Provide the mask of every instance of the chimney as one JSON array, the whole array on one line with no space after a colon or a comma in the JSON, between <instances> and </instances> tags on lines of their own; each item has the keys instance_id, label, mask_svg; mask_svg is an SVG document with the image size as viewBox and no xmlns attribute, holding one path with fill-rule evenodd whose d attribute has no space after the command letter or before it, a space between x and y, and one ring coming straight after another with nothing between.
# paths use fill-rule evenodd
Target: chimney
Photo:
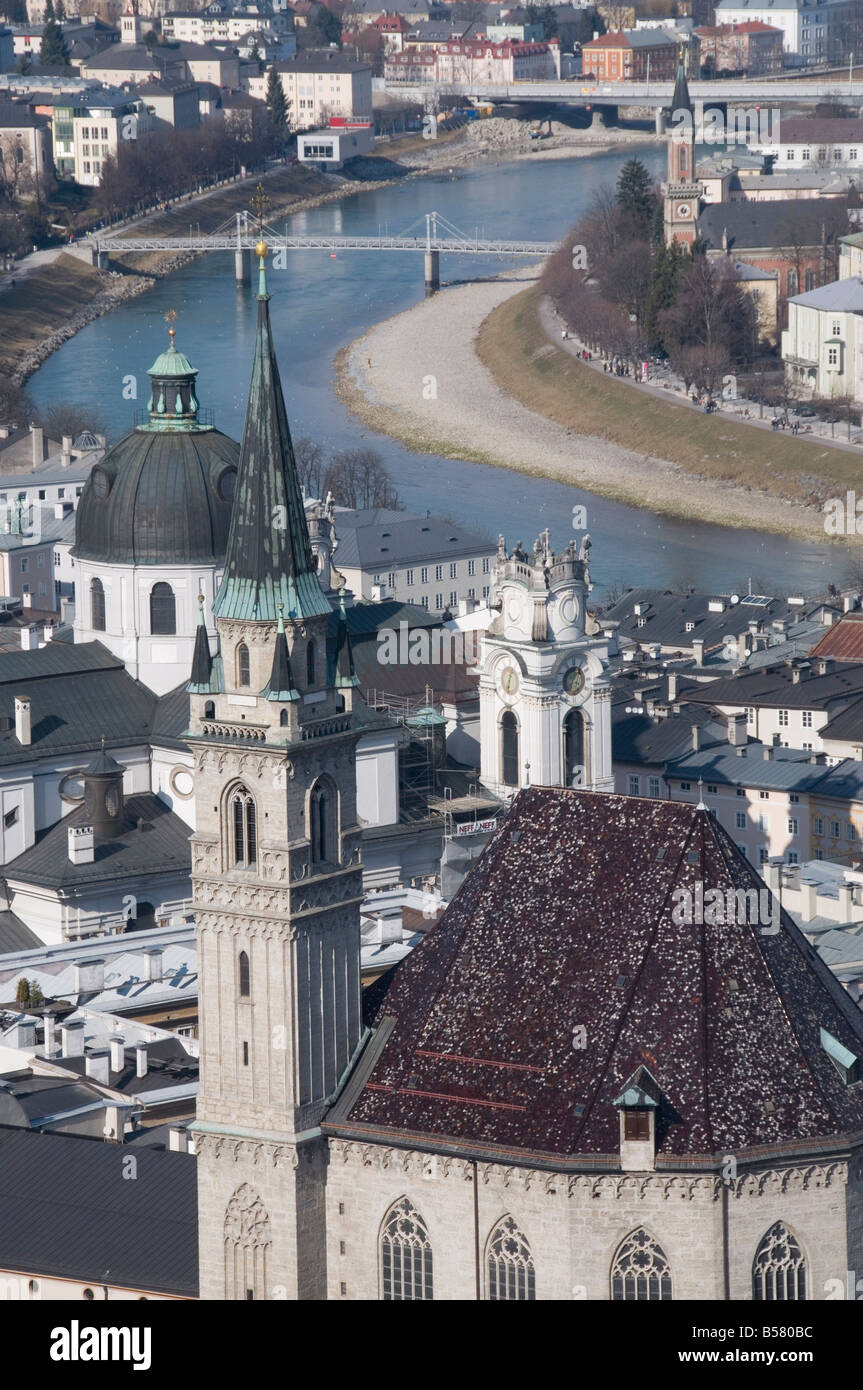
<instances>
[{"instance_id":1,"label":"chimney","mask_svg":"<svg viewBox=\"0 0 863 1390\"><path fill-rule=\"evenodd\" d=\"M43 1054L45 1058L49 1059L54 1057L57 1045L55 1035L55 1018L53 1013L49 1010L43 1013L44 1035L43 1050Z\"/></svg>"},{"instance_id":2,"label":"chimney","mask_svg":"<svg viewBox=\"0 0 863 1390\"><path fill-rule=\"evenodd\" d=\"M63 595L60 600L60 618L61 624L68 624L71 622L70 611L74 606L70 597Z\"/></svg>"},{"instance_id":3,"label":"chimney","mask_svg":"<svg viewBox=\"0 0 863 1390\"><path fill-rule=\"evenodd\" d=\"M763 866L764 870L763 877L768 886L773 894L778 897L781 889L781 868L780 864L768 862Z\"/></svg>"},{"instance_id":4,"label":"chimney","mask_svg":"<svg viewBox=\"0 0 863 1390\"><path fill-rule=\"evenodd\" d=\"M71 465L72 457L73 437L65 434L62 438L61 467L67 468Z\"/></svg>"},{"instance_id":5,"label":"chimney","mask_svg":"<svg viewBox=\"0 0 863 1390\"><path fill-rule=\"evenodd\" d=\"M728 716L727 727L728 743L735 748L743 746L748 742L747 721L745 713L733 713Z\"/></svg>"},{"instance_id":6,"label":"chimney","mask_svg":"<svg viewBox=\"0 0 863 1390\"><path fill-rule=\"evenodd\" d=\"M763 745L763 760L773 760L774 752L772 745Z\"/></svg>"},{"instance_id":7,"label":"chimney","mask_svg":"<svg viewBox=\"0 0 863 1390\"><path fill-rule=\"evenodd\" d=\"M163 953L161 948L157 947L152 947L145 951L145 979L152 982L160 981L163 977Z\"/></svg>"},{"instance_id":8,"label":"chimney","mask_svg":"<svg viewBox=\"0 0 863 1390\"><path fill-rule=\"evenodd\" d=\"M31 592L22 593L21 599L23 608L28 608L32 607L33 596Z\"/></svg>"},{"instance_id":9,"label":"chimney","mask_svg":"<svg viewBox=\"0 0 863 1390\"><path fill-rule=\"evenodd\" d=\"M42 638L43 642L46 644L50 643L53 639L53 633L54 629L52 624L47 624L43 627Z\"/></svg>"},{"instance_id":10,"label":"chimney","mask_svg":"<svg viewBox=\"0 0 863 1390\"><path fill-rule=\"evenodd\" d=\"M35 1046L36 1030L36 1021L32 1017L22 1016L16 1019L6 1036L6 1040L9 1046L23 1050L33 1050Z\"/></svg>"},{"instance_id":11,"label":"chimney","mask_svg":"<svg viewBox=\"0 0 863 1390\"><path fill-rule=\"evenodd\" d=\"M62 1058L69 1058L78 1057L84 1055L84 1033L85 1025L83 1020L74 1020L61 1025L62 1043Z\"/></svg>"},{"instance_id":12,"label":"chimney","mask_svg":"<svg viewBox=\"0 0 863 1390\"><path fill-rule=\"evenodd\" d=\"M774 748L781 746L781 737L779 733L775 732L772 736L772 744Z\"/></svg>"},{"instance_id":13,"label":"chimney","mask_svg":"<svg viewBox=\"0 0 863 1390\"><path fill-rule=\"evenodd\" d=\"M816 900L817 896L817 883L801 880L801 918L804 923L812 920L817 914Z\"/></svg>"},{"instance_id":14,"label":"chimney","mask_svg":"<svg viewBox=\"0 0 863 1390\"><path fill-rule=\"evenodd\" d=\"M692 643L692 648L695 661L699 666L703 664L704 654L704 639L695 639Z\"/></svg>"},{"instance_id":15,"label":"chimney","mask_svg":"<svg viewBox=\"0 0 863 1390\"><path fill-rule=\"evenodd\" d=\"M54 504L54 519L61 520L67 515L67 504L61 500Z\"/></svg>"},{"instance_id":16,"label":"chimney","mask_svg":"<svg viewBox=\"0 0 863 1390\"><path fill-rule=\"evenodd\" d=\"M136 1076L140 1079L148 1074L148 1051L146 1043L138 1042L136 1049Z\"/></svg>"},{"instance_id":17,"label":"chimney","mask_svg":"<svg viewBox=\"0 0 863 1390\"><path fill-rule=\"evenodd\" d=\"M852 921L853 913L853 885L849 883L843 882L838 887L839 919L840 924L847 924Z\"/></svg>"},{"instance_id":18,"label":"chimney","mask_svg":"<svg viewBox=\"0 0 863 1390\"><path fill-rule=\"evenodd\" d=\"M82 962L76 962L74 968L74 978L75 990L78 994L82 993L99 992L104 988L104 959L86 960Z\"/></svg>"},{"instance_id":19,"label":"chimney","mask_svg":"<svg viewBox=\"0 0 863 1390\"><path fill-rule=\"evenodd\" d=\"M32 466L34 470L44 461L45 455L44 433L43 429L31 424Z\"/></svg>"},{"instance_id":20,"label":"chimney","mask_svg":"<svg viewBox=\"0 0 863 1390\"><path fill-rule=\"evenodd\" d=\"M692 751L699 751L701 747L701 729L699 725L693 725L691 730L692 742Z\"/></svg>"},{"instance_id":21,"label":"chimney","mask_svg":"<svg viewBox=\"0 0 863 1390\"><path fill-rule=\"evenodd\" d=\"M69 827L68 832L68 856L71 863L75 864L94 863L94 832L92 826L83 826L81 827Z\"/></svg>"},{"instance_id":22,"label":"chimney","mask_svg":"<svg viewBox=\"0 0 863 1390\"><path fill-rule=\"evenodd\" d=\"M103 1128L103 1134L106 1140L115 1142L122 1141L124 1132L120 1106L115 1104L105 1106L105 1124Z\"/></svg>"},{"instance_id":23,"label":"chimney","mask_svg":"<svg viewBox=\"0 0 863 1390\"><path fill-rule=\"evenodd\" d=\"M668 674L668 699L670 703L677 699L678 689L678 673L672 672Z\"/></svg>"},{"instance_id":24,"label":"chimney","mask_svg":"<svg viewBox=\"0 0 863 1390\"><path fill-rule=\"evenodd\" d=\"M15 733L20 746L29 746L31 742L31 703L29 697L23 696L15 696L14 700L15 722Z\"/></svg>"},{"instance_id":25,"label":"chimney","mask_svg":"<svg viewBox=\"0 0 863 1390\"><path fill-rule=\"evenodd\" d=\"M36 650L39 646L39 640L38 629L34 626L29 625L21 628L20 632L21 650Z\"/></svg>"},{"instance_id":26,"label":"chimney","mask_svg":"<svg viewBox=\"0 0 863 1390\"><path fill-rule=\"evenodd\" d=\"M102 1085L108 1086L109 1082L109 1069L110 1053L108 1049L101 1049L86 1053L86 1076Z\"/></svg>"},{"instance_id":27,"label":"chimney","mask_svg":"<svg viewBox=\"0 0 863 1390\"><path fill-rule=\"evenodd\" d=\"M109 1039L110 1049L110 1066L112 1071L116 1073L121 1072L125 1066L125 1041L123 1035L119 1034L112 1034Z\"/></svg>"},{"instance_id":28,"label":"chimney","mask_svg":"<svg viewBox=\"0 0 863 1390\"><path fill-rule=\"evenodd\" d=\"M185 1126L178 1125L174 1125L169 1127L169 1151L186 1153L189 1151L188 1134Z\"/></svg>"},{"instance_id":29,"label":"chimney","mask_svg":"<svg viewBox=\"0 0 863 1390\"><path fill-rule=\"evenodd\" d=\"M388 917L378 914L376 921L378 932L378 941L382 946L401 941L402 937L402 922L400 914L392 915Z\"/></svg>"}]
</instances>

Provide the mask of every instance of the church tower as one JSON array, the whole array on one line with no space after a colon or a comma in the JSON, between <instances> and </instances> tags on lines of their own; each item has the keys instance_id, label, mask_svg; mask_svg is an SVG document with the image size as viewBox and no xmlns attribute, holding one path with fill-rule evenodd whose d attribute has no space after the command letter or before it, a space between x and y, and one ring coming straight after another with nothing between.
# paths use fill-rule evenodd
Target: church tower
<instances>
[{"instance_id":1,"label":"church tower","mask_svg":"<svg viewBox=\"0 0 863 1390\"><path fill-rule=\"evenodd\" d=\"M696 178L695 159L695 115L688 88L683 56L681 51L671 106L671 127L668 133L668 180L662 186L665 238L666 246L675 241L690 249L696 238L696 223L700 208L701 188Z\"/></svg>"},{"instance_id":2,"label":"church tower","mask_svg":"<svg viewBox=\"0 0 863 1390\"><path fill-rule=\"evenodd\" d=\"M128 0L121 18L121 44L125 46L132 46L140 44L142 39L142 29L141 20L138 13L136 0Z\"/></svg>"},{"instance_id":3,"label":"church tower","mask_svg":"<svg viewBox=\"0 0 863 1390\"><path fill-rule=\"evenodd\" d=\"M266 245L261 241L256 346L224 573L214 609L221 655L211 656L205 628L199 627L190 685L190 742L195 754L196 832L191 843L201 985L201 1084L195 1126L198 1159L202 1299L318 1299L326 1294L324 1196L326 1154L318 1123L360 1040L360 830L356 816L354 697L355 679L342 621L322 591L310 542L274 350L265 271Z\"/></svg>"},{"instance_id":4,"label":"church tower","mask_svg":"<svg viewBox=\"0 0 863 1390\"><path fill-rule=\"evenodd\" d=\"M531 557L518 544L509 557L501 535L495 571L495 591L499 613L483 636L480 661L481 781L497 795L507 798L526 785L578 787L602 791L613 791L611 752L611 689L607 679L608 641L589 634L586 602L590 589L589 561L590 539L586 535L578 552L573 540L560 556L553 554L547 530L537 540Z\"/></svg>"}]
</instances>

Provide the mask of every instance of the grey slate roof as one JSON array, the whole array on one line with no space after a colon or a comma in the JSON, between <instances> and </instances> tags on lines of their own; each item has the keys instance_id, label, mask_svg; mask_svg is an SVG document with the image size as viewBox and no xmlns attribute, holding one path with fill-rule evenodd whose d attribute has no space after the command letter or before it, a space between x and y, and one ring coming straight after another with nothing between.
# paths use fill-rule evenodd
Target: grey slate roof
<instances>
[{"instance_id":1,"label":"grey slate roof","mask_svg":"<svg viewBox=\"0 0 863 1390\"><path fill-rule=\"evenodd\" d=\"M289 72L303 72L312 73L330 71L346 74L366 71L370 73L371 69L368 64L354 61L335 50L313 50L309 49L296 54L289 59L280 61L273 65L278 73Z\"/></svg>"},{"instance_id":2,"label":"grey slate roof","mask_svg":"<svg viewBox=\"0 0 863 1390\"><path fill-rule=\"evenodd\" d=\"M788 302L827 311L834 310L846 312L863 313L863 280L858 277L850 277L824 285L818 289L794 297Z\"/></svg>"},{"instance_id":3,"label":"grey slate roof","mask_svg":"<svg viewBox=\"0 0 863 1390\"><path fill-rule=\"evenodd\" d=\"M0 955L15 951L37 948L43 944L38 936L11 910L0 911Z\"/></svg>"},{"instance_id":4,"label":"grey slate roof","mask_svg":"<svg viewBox=\"0 0 863 1390\"><path fill-rule=\"evenodd\" d=\"M727 230L730 248L738 250L772 249L800 245L820 245L822 225L825 219L825 207L816 200L781 199L773 201L746 201L707 205L702 209L697 222L698 235L712 249L722 249L724 231ZM811 201L813 206L804 206Z\"/></svg>"},{"instance_id":5,"label":"grey slate roof","mask_svg":"<svg viewBox=\"0 0 863 1390\"><path fill-rule=\"evenodd\" d=\"M822 676L813 671L797 683L793 682L793 668L786 663L750 673L744 670L737 675L702 684L687 692L687 698L696 702L706 702L716 705L735 705L774 708L806 708L825 709L839 701L849 701L863 693L863 664L844 663Z\"/></svg>"},{"instance_id":6,"label":"grey slate roof","mask_svg":"<svg viewBox=\"0 0 863 1390\"><path fill-rule=\"evenodd\" d=\"M94 859L92 863L72 863L68 857L68 827L88 824L86 808L81 806L37 836L35 844L4 866L6 880L28 882L55 889L78 887L85 884L109 883L133 877L171 873L188 875L191 867L190 828L153 793L141 793L125 799L127 829L116 839L96 841ZM145 823L140 830L136 824L139 818Z\"/></svg>"},{"instance_id":7,"label":"grey slate roof","mask_svg":"<svg viewBox=\"0 0 863 1390\"><path fill-rule=\"evenodd\" d=\"M795 623L804 621L813 610L823 607L818 601L795 606L784 599L770 597L769 603L753 603L751 595L741 595L738 603L732 604L729 596L634 587L625 593L618 601L603 611L602 620L617 621L619 634L638 642L690 648L695 640L704 640L706 652L713 647L721 647L726 636L737 637L748 630L749 621L758 621L764 631L773 631L772 623L786 621L786 636L792 637ZM724 604L723 612L712 612L709 605L720 601ZM639 615L634 611L638 604L645 610ZM686 632L687 623L694 623L693 631ZM645 619L644 625L639 627L639 616Z\"/></svg>"},{"instance_id":8,"label":"grey slate roof","mask_svg":"<svg viewBox=\"0 0 863 1390\"><path fill-rule=\"evenodd\" d=\"M119 747L149 739L156 702L156 696L126 673L122 662L98 643L49 643L40 650L0 652L0 715L13 719L12 729L0 732L0 760L4 763L25 762L49 753L59 755L85 750L90 754L103 736L108 747ZM27 694L31 701L32 743L21 746L14 731L14 696Z\"/></svg>"},{"instance_id":9,"label":"grey slate roof","mask_svg":"<svg viewBox=\"0 0 863 1390\"><path fill-rule=\"evenodd\" d=\"M97 1286L108 1280L112 1285L195 1298L198 1292L196 1159L190 1155L140 1147L137 1152L137 1181L124 1180L121 1146L91 1139L0 1127L0 1267L48 1277L75 1279Z\"/></svg>"},{"instance_id":10,"label":"grey slate roof","mask_svg":"<svg viewBox=\"0 0 863 1390\"><path fill-rule=\"evenodd\" d=\"M463 556L494 555L496 545L486 537L445 519L380 508L358 510L336 509L335 528L339 541L337 560L340 565L381 572L404 562L428 560L442 562Z\"/></svg>"}]
</instances>

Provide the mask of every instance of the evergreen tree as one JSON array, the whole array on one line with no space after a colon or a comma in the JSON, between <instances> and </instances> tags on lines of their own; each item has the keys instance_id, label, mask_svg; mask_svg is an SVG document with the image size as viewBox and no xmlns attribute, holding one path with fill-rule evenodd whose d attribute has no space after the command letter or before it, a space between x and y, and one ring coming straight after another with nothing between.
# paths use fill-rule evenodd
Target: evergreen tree
<instances>
[{"instance_id":1,"label":"evergreen tree","mask_svg":"<svg viewBox=\"0 0 863 1390\"><path fill-rule=\"evenodd\" d=\"M66 19L66 15L64 3L64 0L57 0L56 11L56 19L61 25Z\"/></svg>"},{"instance_id":2,"label":"evergreen tree","mask_svg":"<svg viewBox=\"0 0 863 1390\"><path fill-rule=\"evenodd\" d=\"M47 0L44 13L45 22L53 21L56 18L53 0Z\"/></svg>"},{"instance_id":3,"label":"evergreen tree","mask_svg":"<svg viewBox=\"0 0 863 1390\"><path fill-rule=\"evenodd\" d=\"M315 15L310 25L315 41L325 46L336 44L340 49L342 42L342 24L339 16L324 6Z\"/></svg>"},{"instance_id":4,"label":"evergreen tree","mask_svg":"<svg viewBox=\"0 0 863 1390\"><path fill-rule=\"evenodd\" d=\"M40 60L41 65L50 67L61 66L69 67L69 52L61 30L53 18L46 23L43 33Z\"/></svg>"},{"instance_id":5,"label":"evergreen tree","mask_svg":"<svg viewBox=\"0 0 863 1390\"><path fill-rule=\"evenodd\" d=\"M288 108L282 83L274 65L269 70L265 99L269 123L275 139L281 144L285 143L288 133Z\"/></svg>"},{"instance_id":6,"label":"evergreen tree","mask_svg":"<svg viewBox=\"0 0 863 1390\"><path fill-rule=\"evenodd\" d=\"M661 245L654 254L651 279L645 304L644 327L650 350L665 353L666 347L663 338L661 315L675 304L679 288L683 263L683 254L678 243L674 242L669 246Z\"/></svg>"},{"instance_id":7,"label":"evergreen tree","mask_svg":"<svg viewBox=\"0 0 863 1390\"><path fill-rule=\"evenodd\" d=\"M30 1003L30 984L26 977L23 977L19 980L16 992L16 1002L18 1005L25 1006Z\"/></svg>"},{"instance_id":8,"label":"evergreen tree","mask_svg":"<svg viewBox=\"0 0 863 1390\"><path fill-rule=\"evenodd\" d=\"M622 166L616 187L616 201L626 224L634 237L645 240L649 237L654 214L654 198L650 176L644 165L638 159L632 158Z\"/></svg>"}]
</instances>

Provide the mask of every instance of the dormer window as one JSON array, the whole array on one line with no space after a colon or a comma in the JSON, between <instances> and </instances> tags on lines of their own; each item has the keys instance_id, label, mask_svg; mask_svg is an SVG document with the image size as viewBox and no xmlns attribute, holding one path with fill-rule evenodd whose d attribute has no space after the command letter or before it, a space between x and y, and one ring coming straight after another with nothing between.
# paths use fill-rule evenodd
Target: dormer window
<instances>
[{"instance_id":1,"label":"dormer window","mask_svg":"<svg viewBox=\"0 0 863 1390\"><path fill-rule=\"evenodd\" d=\"M646 1110L625 1110L624 1115L624 1138L628 1141L645 1141L650 1139L650 1112Z\"/></svg>"}]
</instances>

